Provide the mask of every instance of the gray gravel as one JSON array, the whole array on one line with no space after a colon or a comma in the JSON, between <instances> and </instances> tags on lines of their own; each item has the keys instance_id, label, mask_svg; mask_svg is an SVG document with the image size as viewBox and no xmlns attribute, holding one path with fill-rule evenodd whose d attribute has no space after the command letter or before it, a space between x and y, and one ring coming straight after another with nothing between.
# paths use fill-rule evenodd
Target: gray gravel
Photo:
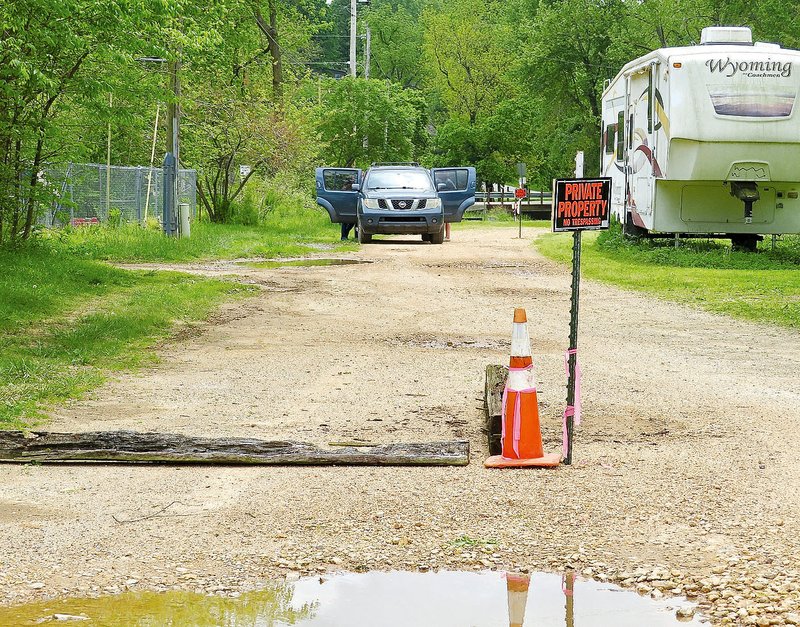
<instances>
[{"instance_id":1,"label":"gray gravel","mask_svg":"<svg viewBox=\"0 0 800 627\"><path fill-rule=\"evenodd\" d=\"M376 261L362 266L260 269L223 264L194 271L238 275L265 288L256 299L225 307L215 319L162 348L158 367L108 383L91 398L53 411L51 430L128 429L302 440L319 444L359 438L375 442L470 439L473 461L467 468L187 468L83 465L3 467L0 497L0 604L65 595L99 595L133 589L185 589L233 596L258 587L264 579L342 570L508 569L525 571L575 569L583 576L616 583L650 596L687 595L718 624L779 625L800 623L800 521L798 333L733 320L585 281L582 294L580 358L584 373L584 423L577 432L574 466L547 471L489 471L481 466L487 453L481 413L484 365L506 361L513 307L527 307L539 386L546 449L559 448L569 301L569 270L542 259L513 229L456 230L453 242L440 246L394 241L365 246L353 256Z\"/></svg>"}]
</instances>

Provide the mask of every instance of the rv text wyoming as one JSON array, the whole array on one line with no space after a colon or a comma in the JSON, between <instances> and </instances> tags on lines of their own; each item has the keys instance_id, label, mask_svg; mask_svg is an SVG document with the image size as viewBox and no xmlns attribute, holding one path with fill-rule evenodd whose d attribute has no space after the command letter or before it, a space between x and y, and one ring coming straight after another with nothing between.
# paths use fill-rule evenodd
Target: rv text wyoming
<instances>
[{"instance_id":1,"label":"rv text wyoming","mask_svg":"<svg viewBox=\"0 0 800 627\"><path fill-rule=\"evenodd\" d=\"M655 234L724 235L741 247L754 248L764 234L800 233L800 171L793 165L800 162L800 114L797 110L800 76L794 65L800 62L800 52L769 44L754 43L747 28L704 28L700 45L658 49L627 64L604 90L602 102L602 129L601 174L612 178L612 212L630 231Z\"/></svg>"},{"instance_id":2,"label":"rv text wyoming","mask_svg":"<svg viewBox=\"0 0 800 627\"><path fill-rule=\"evenodd\" d=\"M790 77L792 68L791 62L785 62L771 61L770 59L758 61L746 61L736 62L729 57L725 59L710 59L705 62L711 73L718 72L728 77L732 77L739 73L741 73L748 77Z\"/></svg>"}]
</instances>

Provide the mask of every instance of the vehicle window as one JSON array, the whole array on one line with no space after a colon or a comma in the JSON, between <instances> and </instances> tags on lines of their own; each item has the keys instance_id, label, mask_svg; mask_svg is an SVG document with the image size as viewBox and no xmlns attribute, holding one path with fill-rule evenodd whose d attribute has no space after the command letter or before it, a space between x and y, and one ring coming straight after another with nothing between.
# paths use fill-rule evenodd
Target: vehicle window
<instances>
[{"instance_id":1,"label":"vehicle window","mask_svg":"<svg viewBox=\"0 0 800 627\"><path fill-rule=\"evenodd\" d=\"M446 188L442 191L465 190L468 188L468 170L464 168L455 169L448 169L436 170L434 173L434 180L437 190L440 183L444 184Z\"/></svg>"},{"instance_id":2,"label":"vehicle window","mask_svg":"<svg viewBox=\"0 0 800 627\"><path fill-rule=\"evenodd\" d=\"M604 149L606 154L613 154L615 151L616 136L617 124L615 123L613 124L609 124L606 128L606 134L604 144Z\"/></svg>"},{"instance_id":3,"label":"vehicle window","mask_svg":"<svg viewBox=\"0 0 800 627\"><path fill-rule=\"evenodd\" d=\"M356 181L353 172L347 172L339 170L325 170L323 176L325 189L328 191L352 191L352 186Z\"/></svg>"},{"instance_id":4,"label":"vehicle window","mask_svg":"<svg viewBox=\"0 0 800 627\"><path fill-rule=\"evenodd\" d=\"M414 170L374 170L369 172L365 184L366 188L370 190L387 189L405 189L425 191L432 191L432 186L430 178L426 171Z\"/></svg>"},{"instance_id":5,"label":"vehicle window","mask_svg":"<svg viewBox=\"0 0 800 627\"><path fill-rule=\"evenodd\" d=\"M615 157L616 161L624 161L625 139L624 125L625 123L624 112L620 111L618 115Z\"/></svg>"}]
</instances>

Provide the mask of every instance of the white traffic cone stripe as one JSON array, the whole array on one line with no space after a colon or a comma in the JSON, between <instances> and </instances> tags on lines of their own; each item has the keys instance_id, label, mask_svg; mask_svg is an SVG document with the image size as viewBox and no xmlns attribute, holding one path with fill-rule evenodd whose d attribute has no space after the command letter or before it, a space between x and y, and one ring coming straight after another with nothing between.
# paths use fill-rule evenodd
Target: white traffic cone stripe
<instances>
[{"instance_id":1,"label":"white traffic cone stripe","mask_svg":"<svg viewBox=\"0 0 800 627\"><path fill-rule=\"evenodd\" d=\"M531 356L530 339L526 323L512 323L511 356L522 357L527 357Z\"/></svg>"}]
</instances>

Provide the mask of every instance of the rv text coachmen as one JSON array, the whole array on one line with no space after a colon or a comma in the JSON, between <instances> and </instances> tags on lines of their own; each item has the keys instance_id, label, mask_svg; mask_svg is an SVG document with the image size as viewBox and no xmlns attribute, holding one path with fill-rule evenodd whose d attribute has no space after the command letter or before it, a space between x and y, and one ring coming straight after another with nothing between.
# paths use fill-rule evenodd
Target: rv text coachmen
<instances>
[{"instance_id":1,"label":"rv text coachmen","mask_svg":"<svg viewBox=\"0 0 800 627\"><path fill-rule=\"evenodd\" d=\"M752 43L751 29L736 27L704 28L699 46L658 49L627 64L604 89L602 101L603 131L601 153L602 175L612 177L612 212L630 232L693 235L723 235L742 248L754 249L763 234L800 233L800 117L796 105L800 83L800 51L784 49L774 44Z\"/></svg>"}]
</instances>

